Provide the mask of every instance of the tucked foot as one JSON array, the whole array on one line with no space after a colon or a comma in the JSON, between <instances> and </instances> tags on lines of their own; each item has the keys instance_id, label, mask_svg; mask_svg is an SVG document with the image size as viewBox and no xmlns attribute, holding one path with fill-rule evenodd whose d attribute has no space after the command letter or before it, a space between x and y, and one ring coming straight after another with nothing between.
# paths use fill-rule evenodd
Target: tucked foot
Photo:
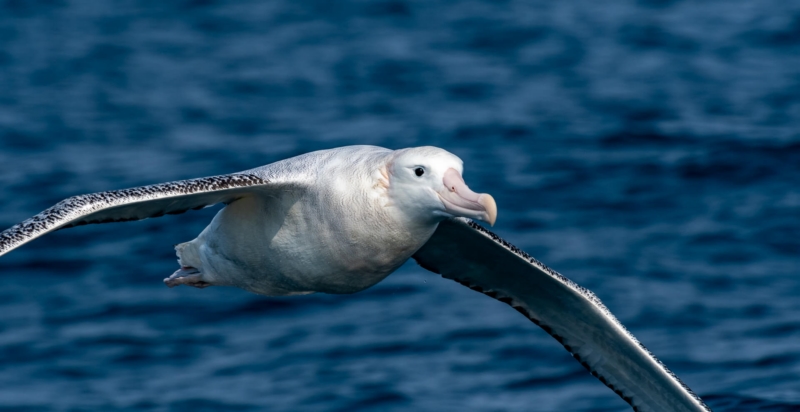
<instances>
[{"instance_id":1,"label":"tucked foot","mask_svg":"<svg viewBox=\"0 0 800 412\"><path fill-rule=\"evenodd\" d=\"M203 276L198 269L191 267L182 267L169 277L163 280L166 285L170 288L181 285L185 285L200 288L211 286L211 284L203 280Z\"/></svg>"}]
</instances>

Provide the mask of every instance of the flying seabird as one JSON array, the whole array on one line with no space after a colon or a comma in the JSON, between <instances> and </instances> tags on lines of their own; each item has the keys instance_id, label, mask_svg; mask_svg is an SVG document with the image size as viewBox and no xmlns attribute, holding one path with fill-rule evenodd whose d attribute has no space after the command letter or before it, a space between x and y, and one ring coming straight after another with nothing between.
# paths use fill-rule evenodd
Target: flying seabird
<instances>
[{"instance_id":1,"label":"flying seabird","mask_svg":"<svg viewBox=\"0 0 800 412\"><path fill-rule=\"evenodd\" d=\"M493 225L498 211L491 195L472 192L462 178L463 164L460 158L440 148L424 147L394 150L371 146L351 146L309 153L238 173L70 197L35 216L0 233L0 256L48 232L85 224L137 220L199 209L219 203L226 205L196 239L175 246L181 267L164 281L168 286L187 285L201 288L217 285L234 286L262 295L277 296L314 293L354 293L374 285L413 257L420 266L512 306L559 341L586 369L638 411L710 411L703 401L629 333L592 292L578 285L471 220L476 219Z\"/></svg>"}]
</instances>

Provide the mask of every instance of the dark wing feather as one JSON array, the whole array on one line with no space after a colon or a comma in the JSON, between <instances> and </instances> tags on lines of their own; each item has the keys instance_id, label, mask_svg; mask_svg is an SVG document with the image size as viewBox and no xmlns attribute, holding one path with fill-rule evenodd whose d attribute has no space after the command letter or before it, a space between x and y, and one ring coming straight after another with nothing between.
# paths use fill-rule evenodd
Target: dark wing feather
<instances>
[{"instance_id":1,"label":"dark wing feather","mask_svg":"<svg viewBox=\"0 0 800 412\"><path fill-rule=\"evenodd\" d=\"M593 375L614 391L638 411L707 411L711 409L628 332L591 291L581 287L487 230L467 219L451 219L442 222L430 240L413 256L422 267L511 305L555 338Z\"/></svg>"},{"instance_id":2,"label":"dark wing feather","mask_svg":"<svg viewBox=\"0 0 800 412\"><path fill-rule=\"evenodd\" d=\"M218 203L228 203L264 188L268 187L268 181L254 174L241 173L171 182L119 190L74 196L64 200L36 215L0 233L0 256L44 234L60 229L87 224L137 220L169 214L179 214L191 209L198 209Z\"/></svg>"}]
</instances>

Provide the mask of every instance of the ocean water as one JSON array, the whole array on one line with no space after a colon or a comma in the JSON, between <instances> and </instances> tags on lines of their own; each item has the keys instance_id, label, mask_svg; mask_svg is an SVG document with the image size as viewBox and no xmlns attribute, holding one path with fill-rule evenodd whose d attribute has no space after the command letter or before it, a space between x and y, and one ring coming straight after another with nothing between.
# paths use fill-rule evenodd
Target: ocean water
<instances>
[{"instance_id":1,"label":"ocean water","mask_svg":"<svg viewBox=\"0 0 800 412\"><path fill-rule=\"evenodd\" d=\"M195 1L1 0L0 11L0 227L8 227L72 195L243 170L313 150L358 143L401 148L436 144L462 157L466 180L474 190L494 194L500 210L495 232L598 295L622 323L716 411L800 411L800 2L771 0L505 1ZM131 223L85 226L48 235L0 258L0 411L626 411L630 407L582 368L554 339L505 305L409 263L377 286L356 295L268 298L229 288L166 288L160 281L176 269L172 245L195 238L219 208Z\"/></svg>"}]
</instances>

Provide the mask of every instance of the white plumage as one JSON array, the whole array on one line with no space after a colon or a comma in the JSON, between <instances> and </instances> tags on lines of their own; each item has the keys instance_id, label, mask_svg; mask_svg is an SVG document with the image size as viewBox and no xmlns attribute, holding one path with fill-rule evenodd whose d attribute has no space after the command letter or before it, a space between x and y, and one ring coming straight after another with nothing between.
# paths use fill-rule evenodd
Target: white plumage
<instances>
[{"instance_id":1,"label":"white plumage","mask_svg":"<svg viewBox=\"0 0 800 412\"><path fill-rule=\"evenodd\" d=\"M50 231L82 224L141 219L177 213L218 203L227 204L196 239L176 246L181 268L164 280L169 287L183 284L198 287L226 284L264 295L288 295L318 292L354 293L376 284L412 257L423 267L511 305L558 340L589 371L639 411L706 411L705 404L633 337L604 306L597 297L468 219L479 219L493 224L498 210L492 196L472 192L462 180L462 160L448 152L431 146L393 151L371 146L352 146L306 154L240 173L71 197L0 234L0 256Z\"/></svg>"}]
</instances>

